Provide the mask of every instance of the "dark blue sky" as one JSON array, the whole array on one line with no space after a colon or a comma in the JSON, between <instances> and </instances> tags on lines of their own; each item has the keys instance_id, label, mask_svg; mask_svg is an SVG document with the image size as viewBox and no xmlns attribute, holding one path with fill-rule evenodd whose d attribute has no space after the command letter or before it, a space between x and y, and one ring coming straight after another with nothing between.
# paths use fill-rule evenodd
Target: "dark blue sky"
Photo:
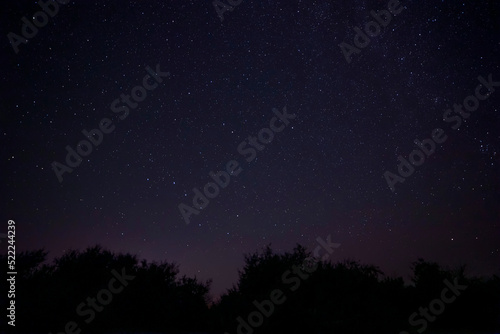
<instances>
[{"instance_id":1,"label":"dark blue sky","mask_svg":"<svg viewBox=\"0 0 500 334\"><path fill-rule=\"evenodd\" d=\"M411 262L420 257L451 266L467 263L472 274L498 274L500 230L499 118L500 87L494 89L456 130L452 127L457 121L443 121L443 113L475 92L479 76L499 82L500 5L494 1L401 1L402 10L367 45L351 55L348 63L339 45L344 42L355 47L355 26L364 29L372 11L386 10L390 1L243 1L220 20L211 1L68 1L15 53L7 34L22 35L22 17L30 18L41 9L35 2L22 1L4 5L0 19L4 39L1 45L2 106L1 119L2 221L15 220L19 251L44 247L55 257L72 248L82 249L97 243L112 250L135 253L143 258L178 262L182 273L213 280L214 295L230 287L243 263L243 255L271 243L276 251L290 250L297 242L313 250L316 238L329 236L340 245L332 261L350 258L380 266L386 274L408 275ZM398 156L407 157L417 146L412 142L429 138L437 127L448 138L392 192L383 175L387 171L397 174ZM178 208L181 203L191 207L194 191L213 181L208 173L226 170L233 159L240 169L199 214L192 214L187 226ZM106 133L92 138L99 143L60 183L51 165L55 162L66 164L66 145L77 152L79 142L86 139L82 131L98 129L103 119ZM262 130L284 109L295 116L280 132ZM156 70L170 73L169 77L153 77ZM275 127L285 123L275 118Z\"/></svg>"}]
</instances>

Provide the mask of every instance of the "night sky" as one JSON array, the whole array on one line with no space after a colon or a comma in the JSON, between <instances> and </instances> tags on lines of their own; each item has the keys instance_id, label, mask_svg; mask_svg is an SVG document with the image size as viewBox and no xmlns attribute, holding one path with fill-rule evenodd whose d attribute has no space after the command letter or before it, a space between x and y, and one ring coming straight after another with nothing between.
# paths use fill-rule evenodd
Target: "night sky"
<instances>
[{"instance_id":1,"label":"night sky","mask_svg":"<svg viewBox=\"0 0 500 334\"><path fill-rule=\"evenodd\" d=\"M33 1L11 1L1 9L1 125L2 233L7 233L7 220L16 220L16 252L45 248L51 258L96 244L117 252L130 252L148 260L177 262L182 274L213 280L212 293L215 297L237 281L237 269L243 266L243 253L253 252L269 244L278 252L290 251L297 242L313 250L318 237L342 244L330 258L335 262L348 258L379 266L388 275L409 276L411 263L419 257L452 267L467 263L470 275L500 274L500 3L496 1L400 1L387 24L362 47L355 47L355 27L365 30L365 24L374 20L369 11L387 10L390 0L359 1L245 0L222 14L222 21L212 1L110 1L68 1L25 43L21 42L23 16L31 24L34 14L42 9ZM432 138L435 128L441 141L421 165L413 155L418 166L391 190L384 174L401 179L397 165L418 147L413 141ZM214 197L193 207L195 192L214 180L209 174L221 171L219 183L230 182ZM474 111L452 111L482 84L478 76L491 83L478 88L482 99L470 98L468 108ZM89 135L98 145L85 145L83 132L101 128L108 133ZM66 163L67 148L87 154L80 159L70 158L71 167ZM346 57L340 46L349 44L350 54ZM178 206L190 213L187 224ZM367 41L358 36L357 45Z\"/></svg>"}]
</instances>

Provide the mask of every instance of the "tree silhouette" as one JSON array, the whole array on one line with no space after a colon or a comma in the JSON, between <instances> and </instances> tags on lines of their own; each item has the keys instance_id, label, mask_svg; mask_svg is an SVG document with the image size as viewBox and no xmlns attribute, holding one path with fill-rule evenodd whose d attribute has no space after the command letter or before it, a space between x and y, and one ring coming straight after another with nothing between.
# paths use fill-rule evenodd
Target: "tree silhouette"
<instances>
[{"instance_id":1,"label":"tree silhouette","mask_svg":"<svg viewBox=\"0 0 500 334\"><path fill-rule=\"evenodd\" d=\"M138 261L137 256L129 254L116 254L97 245L82 251L72 250L48 263L46 250L39 250L19 253L16 257L16 332L47 333L61 333L72 321L83 333L144 332L179 333L200 332L223 333L259 333L397 333L401 331L417 333L420 328L409 325L409 317L423 307L428 307L431 301L441 298L443 289L455 284L467 286L453 302L446 305L446 310L428 325L429 331L498 331L500 327L500 278L466 277L464 265L454 270L442 268L438 263L417 259L411 266L413 273L410 285L405 285L402 277L387 277L376 266L363 264L353 260L346 260L336 263L311 259L311 253L298 243L291 252L275 253L269 245L258 251L244 255L244 267L238 271L238 281L209 308L209 294L211 281L201 282L195 277L179 276L178 264L170 262L156 262ZM0 333L13 331L9 325L1 324ZM1 285L5 292L9 289L4 272ZM5 294L1 294L0 301L2 307L7 307ZM5 265L8 256L0 255Z\"/></svg>"}]
</instances>

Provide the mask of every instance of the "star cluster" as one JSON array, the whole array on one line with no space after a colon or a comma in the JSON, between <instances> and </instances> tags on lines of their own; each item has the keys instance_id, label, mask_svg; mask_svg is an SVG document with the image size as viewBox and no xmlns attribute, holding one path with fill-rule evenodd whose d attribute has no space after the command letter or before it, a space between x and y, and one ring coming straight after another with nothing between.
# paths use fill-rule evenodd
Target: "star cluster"
<instances>
[{"instance_id":1,"label":"star cluster","mask_svg":"<svg viewBox=\"0 0 500 334\"><path fill-rule=\"evenodd\" d=\"M22 17L30 17L41 8L33 1L5 5L0 18L3 33L1 130L2 220L15 219L19 249L46 248L55 257L70 249L99 244L116 251L132 252L145 259L176 261L183 273L214 281L212 293L219 294L234 283L245 254L269 244L276 250L289 250L298 242L307 247L314 247L316 237L329 235L341 245L333 261L349 257L380 266L386 274L408 275L410 263L420 256L452 266L467 263L474 274L499 273L500 117L500 87L455 131L442 121L443 112L475 90L478 75L500 81L499 52L500 5L495 1L400 1L404 9L348 63L339 45L343 42L353 44L355 29L371 20L370 11L388 8L386 0L244 1L220 19L211 1L110 1L94 2L68 1L30 41L20 44L17 55L7 37L9 32L21 34ZM415 147L414 140L429 137L433 128L444 128L449 138L393 193L383 176L385 171L397 172L398 155L407 156ZM210 182L209 172L223 171L228 161L237 160L243 170L198 214L192 215L188 226L179 211L179 204L192 205L193 189ZM75 149L84 136L82 130L96 129L103 118L109 119L115 127L71 173L65 172L60 183L52 165L56 161L65 165L67 145ZM238 151L238 144L269 126L273 108L297 115L250 163ZM123 119L111 109L113 101L142 83L148 67L155 69L171 73Z\"/></svg>"}]
</instances>

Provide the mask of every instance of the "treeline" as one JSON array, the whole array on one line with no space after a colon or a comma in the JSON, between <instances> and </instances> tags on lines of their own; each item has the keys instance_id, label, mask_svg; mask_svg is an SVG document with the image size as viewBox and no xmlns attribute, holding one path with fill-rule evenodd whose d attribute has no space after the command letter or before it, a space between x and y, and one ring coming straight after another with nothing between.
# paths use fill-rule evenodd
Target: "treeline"
<instances>
[{"instance_id":1,"label":"treeline","mask_svg":"<svg viewBox=\"0 0 500 334\"><path fill-rule=\"evenodd\" d=\"M497 275L489 278L466 277L465 268L445 269L436 264L419 259L412 264L412 284L406 285L401 277L386 277L377 267L348 260L336 263L314 260L304 247L298 245L290 252L275 254L270 247L245 256L245 265L239 272L239 281L214 304L210 303L210 282L179 275L176 263L139 261L135 255L114 253L97 246L81 251L70 251L50 263L46 261L48 253L42 250L21 253L16 256L15 309L15 328L2 320L0 332L31 333L128 333L151 332L176 333L200 332L213 333L301 333L415 333L444 331L455 332L498 332L500 328L500 279ZM2 281L1 308L6 311L8 305L7 294L9 283L6 276ZM1 255L2 262L7 268L7 255Z\"/></svg>"}]
</instances>

